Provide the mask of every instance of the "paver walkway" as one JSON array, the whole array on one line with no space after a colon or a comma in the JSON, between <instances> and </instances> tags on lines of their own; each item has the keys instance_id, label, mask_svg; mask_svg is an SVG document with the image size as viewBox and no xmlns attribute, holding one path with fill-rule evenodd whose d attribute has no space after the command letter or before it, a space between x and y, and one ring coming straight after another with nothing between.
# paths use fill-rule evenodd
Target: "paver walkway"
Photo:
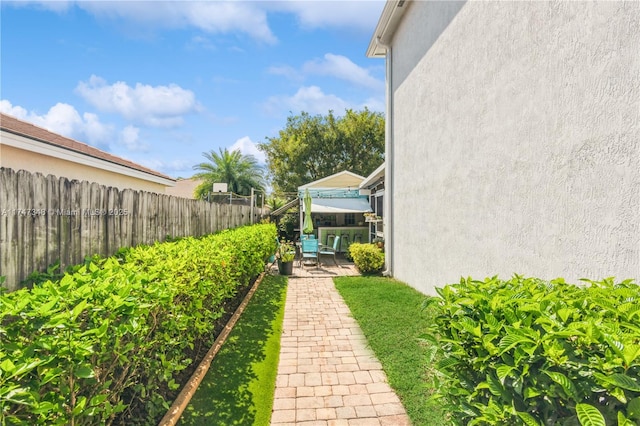
<instances>
[{"instance_id":1,"label":"paver walkway","mask_svg":"<svg viewBox=\"0 0 640 426\"><path fill-rule=\"evenodd\" d=\"M371 351L357 323L352 317L348 308L334 286L331 276L349 274L353 269L336 268L315 270L312 266L307 272L305 268L296 268L289 280L274 404L271 425L314 425L323 426L364 425L368 426L383 425L403 426L411 424L399 399L390 387L380 364Z\"/></svg>"}]
</instances>

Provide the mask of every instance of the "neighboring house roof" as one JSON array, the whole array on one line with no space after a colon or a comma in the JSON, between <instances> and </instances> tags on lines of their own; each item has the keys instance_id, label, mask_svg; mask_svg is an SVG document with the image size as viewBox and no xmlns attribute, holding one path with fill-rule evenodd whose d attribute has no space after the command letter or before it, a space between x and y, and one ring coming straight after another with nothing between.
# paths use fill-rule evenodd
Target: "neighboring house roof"
<instances>
[{"instance_id":1,"label":"neighboring house roof","mask_svg":"<svg viewBox=\"0 0 640 426\"><path fill-rule=\"evenodd\" d=\"M18 148L69 161L87 163L87 160L96 159L90 166L107 169L110 165L116 166L114 171L124 172L128 170L135 171L137 175L142 174L155 177L156 182L171 186L175 183L175 179L156 171L117 156L108 153L91 146L52 132L28 122L23 121L0 112L0 130L22 137L27 139L17 139L3 138L2 143Z\"/></svg>"},{"instance_id":2,"label":"neighboring house roof","mask_svg":"<svg viewBox=\"0 0 640 426\"><path fill-rule=\"evenodd\" d=\"M407 7L410 0L388 0L385 5L378 23L369 44L367 51L367 57L386 56L386 48L381 44L388 44L392 37Z\"/></svg>"},{"instance_id":3,"label":"neighboring house roof","mask_svg":"<svg viewBox=\"0 0 640 426\"><path fill-rule=\"evenodd\" d=\"M342 171L321 179L312 182L301 186L298 189L299 191L304 189L319 188L329 189L334 188L343 188L352 187L357 188L364 179L364 177L348 171Z\"/></svg>"},{"instance_id":4,"label":"neighboring house roof","mask_svg":"<svg viewBox=\"0 0 640 426\"><path fill-rule=\"evenodd\" d=\"M379 167L363 180L359 186L359 188L366 188L373 185L381 178L385 177L385 163L383 162Z\"/></svg>"}]
</instances>

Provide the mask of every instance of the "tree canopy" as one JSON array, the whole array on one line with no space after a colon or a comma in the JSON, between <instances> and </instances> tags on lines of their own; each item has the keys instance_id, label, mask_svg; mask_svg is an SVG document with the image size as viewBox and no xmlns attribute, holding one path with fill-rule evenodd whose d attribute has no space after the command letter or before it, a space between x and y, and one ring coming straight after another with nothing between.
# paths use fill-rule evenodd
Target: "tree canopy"
<instances>
[{"instance_id":1,"label":"tree canopy","mask_svg":"<svg viewBox=\"0 0 640 426\"><path fill-rule=\"evenodd\" d=\"M196 178L203 179L203 183L198 186L195 191L196 198L206 198L207 194L212 190L212 183L227 183L228 187L228 191L243 195L250 195L251 188L264 192L264 179L262 167L258 165L257 160L251 155L243 155L238 149L230 152L226 149L219 148L219 153L212 151L202 153L208 161L195 165L193 169L201 171L193 176Z\"/></svg>"},{"instance_id":2,"label":"tree canopy","mask_svg":"<svg viewBox=\"0 0 640 426\"><path fill-rule=\"evenodd\" d=\"M336 118L331 110L326 116L318 115L312 116L304 111L300 115L288 117L286 127L280 131L277 137L267 138L267 142L258 144L259 149L266 154L267 167L274 191L279 192L295 192L299 186L345 170L364 176L370 175L384 160L385 138L384 116L380 113L372 112L366 109L358 112L348 109L344 116Z\"/></svg>"}]
</instances>

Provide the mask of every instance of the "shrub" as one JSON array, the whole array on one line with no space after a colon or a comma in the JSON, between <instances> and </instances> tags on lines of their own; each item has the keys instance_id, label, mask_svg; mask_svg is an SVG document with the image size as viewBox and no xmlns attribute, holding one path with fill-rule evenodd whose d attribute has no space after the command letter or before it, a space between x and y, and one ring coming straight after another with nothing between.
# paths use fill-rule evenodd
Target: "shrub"
<instances>
[{"instance_id":1,"label":"shrub","mask_svg":"<svg viewBox=\"0 0 640 426\"><path fill-rule=\"evenodd\" d=\"M225 303L264 269L264 259L275 250L275 225L257 225L223 232L201 238L186 238L176 241L121 250L116 256L104 259L95 257L67 273L58 281L46 281L34 287L0 295L0 424L19 425L109 424L115 421L125 424L155 424L170 405L164 396L178 389L181 372L191 365L200 347L208 348L213 341L213 325L225 312Z\"/></svg>"},{"instance_id":2,"label":"shrub","mask_svg":"<svg viewBox=\"0 0 640 426\"><path fill-rule=\"evenodd\" d=\"M358 270L364 274L377 273L381 271L384 266L385 259L383 251L374 244L362 243L352 243L349 247L349 254L352 258Z\"/></svg>"},{"instance_id":3,"label":"shrub","mask_svg":"<svg viewBox=\"0 0 640 426\"><path fill-rule=\"evenodd\" d=\"M280 261L284 263L289 262L293 262L295 258L296 253L296 249L294 243L283 240L279 243L277 253L277 257Z\"/></svg>"},{"instance_id":4,"label":"shrub","mask_svg":"<svg viewBox=\"0 0 640 426\"><path fill-rule=\"evenodd\" d=\"M457 424L552 425L635 425L640 421L640 288L629 280L616 284L610 278L600 282L588 281L589 286L581 287L565 283L561 278L550 282L515 275L510 281L502 281L495 277L481 281L462 279L460 283L437 289L440 298L431 298L426 304L439 305L440 311L430 331L430 338L442 348L442 357L437 367L442 373L441 394Z\"/></svg>"}]
</instances>

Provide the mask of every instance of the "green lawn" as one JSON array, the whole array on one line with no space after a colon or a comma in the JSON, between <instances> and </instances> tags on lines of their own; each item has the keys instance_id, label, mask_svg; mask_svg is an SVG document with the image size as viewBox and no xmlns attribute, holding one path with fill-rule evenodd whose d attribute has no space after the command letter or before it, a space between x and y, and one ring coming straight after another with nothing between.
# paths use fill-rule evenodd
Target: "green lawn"
<instances>
[{"instance_id":1,"label":"green lawn","mask_svg":"<svg viewBox=\"0 0 640 426\"><path fill-rule=\"evenodd\" d=\"M398 281L381 277L336 277L334 281L339 292L346 302L365 335L370 346L381 363L390 383L402 401L414 426L433 426L446 424L437 402L427 400L434 390L428 386L430 374L435 370L426 361L429 350L428 344L423 343L420 339L431 320L432 312L421 308L426 296Z\"/></svg>"},{"instance_id":2,"label":"green lawn","mask_svg":"<svg viewBox=\"0 0 640 426\"><path fill-rule=\"evenodd\" d=\"M266 275L220 351L214 359L209 370L178 423L180 425L269 425L278 365L287 281L286 277Z\"/></svg>"}]
</instances>

